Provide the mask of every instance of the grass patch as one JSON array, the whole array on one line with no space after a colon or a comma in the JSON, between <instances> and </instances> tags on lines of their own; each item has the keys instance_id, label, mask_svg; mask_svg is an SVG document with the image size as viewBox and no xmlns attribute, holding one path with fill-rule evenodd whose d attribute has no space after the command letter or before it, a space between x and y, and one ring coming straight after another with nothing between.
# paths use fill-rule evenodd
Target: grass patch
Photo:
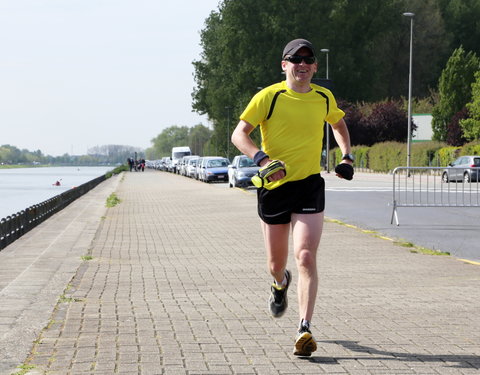
<instances>
[{"instance_id":1,"label":"grass patch","mask_svg":"<svg viewBox=\"0 0 480 375\"><path fill-rule=\"evenodd\" d=\"M12 374L13 375L24 375L29 371L34 369L35 367L36 366L23 364L19 366L16 367L20 369L20 371L18 371Z\"/></svg>"},{"instance_id":2,"label":"grass patch","mask_svg":"<svg viewBox=\"0 0 480 375\"><path fill-rule=\"evenodd\" d=\"M412 253L419 253L427 255L444 256L449 256L451 255L450 252L446 252L429 249L421 247L416 247L416 248L409 251Z\"/></svg>"},{"instance_id":3,"label":"grass patch","mask_svg":"<svg viewBox=\"0 0 480 375\"><path fill-rule=\"evenodd\" d=\"M93 256L89 255L84 255L86 256L81 256L81 259L84 261L88 261L93 259Z\"/></svg>"},{"instance_id":4,"label":"grass patch","mask_svg":"<svg viewBox=\"0 0 480 375\"><path fill-rule=\"evenodd\" d=\"M105 176L107 179L113 176L114 175L118 174L124 171L128 171L129 169L128 165L124 164L113 169L113 170L106 173Z\"/></svg>"},{"instance_id":5,"label":"grass patch","mask_svg":"<svg viewBox=\"0 0 480 375\"><path fill-rule=\"evenodd\" d=\"M416 253L428 255L443 256L448 256L452 255L448 252L434 250L418 246L410 242L401 240L394 240L384 236L378 235L376 231L368 230L362 230L355 226L348 224L336 219L325 218L325 221L328 222L350 227L354 229L360 230L364 233L372 235L375 237L390 241L392 241L394 245L400 246L402 247L409 248L411 253Z\"/></svg>"},{"instance_id":6,"label":"grass patch","mask_svg":"<svg viewBox=\"0 0 480 375\"><path fill-rule=\"evenodd\" d=\"M66 297L63 293L59 298L58 302L61 303L69 303L74 302L74 298L68 297Z\"/></svg>"},{"instance_id":7,"label":"grass patch","mask_svg":"<svg viewBox=\"0 0 480 375\"><path fill-rule=\"evenodd\" d=\"M61 303L69 303L78 302L82 302L85 300L81 298L66 297L63 293L59 298L58 302Z\"/></svg>"},{"instance_id":8,"label":"grass patch","mask_svg":"<svg viewBox=\"0 0 480 375\"><path fill-rule=\"evenodd\" d=\"M108 207L110 208L115 206L121 202L121 201L117 196L115 193L111 193L109 197L107 198L106 203L106 207Z\"/></svg>"},{"instance_id":9,"label":"grass patch","mask_svg":"<svg viewBox=\"0 0 480 375\"><path fill-rule=\"evenodd\" d=\"M411 248L415 247L415 245L413 243L409 242L395 241L394 244L399 246Z\"/></svg>"}]
</instances>

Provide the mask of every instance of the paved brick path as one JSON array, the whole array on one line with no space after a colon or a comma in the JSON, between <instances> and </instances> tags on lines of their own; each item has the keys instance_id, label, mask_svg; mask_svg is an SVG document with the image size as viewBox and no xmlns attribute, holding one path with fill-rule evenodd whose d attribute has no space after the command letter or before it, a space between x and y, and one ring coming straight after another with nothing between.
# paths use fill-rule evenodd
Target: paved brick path
<instances>
[{"instance_id":1,"label":"paved brick path","mask_svg":"<svg viewBox=\"0 0 480 375\"><path fill-rule=\"evenodd\" d=\"M46 306L52 311L24 364L35 367L28 374L177 374L194 375L239 374L480 374L480 267L462 262L451 257L421 255L357 229L333 223L326 224L319 255L320 283L317 307L313 321L313 332L320 347L312 358L300 359L292 355L293 339L298 322L296 295L296 270L290 257L294 280L290 293L290 308L283 318L275 319L268 314L267 301L271 279L267 273L261 233L256 212L256 199L253 193L218 185L206 184L167 173L148 171L144 173L127 173L115 186L117 195L123 202L105 211L89 248L92 260L79 261L75 276L64 285L58 304Z\"/></svg>"}]
</instances>

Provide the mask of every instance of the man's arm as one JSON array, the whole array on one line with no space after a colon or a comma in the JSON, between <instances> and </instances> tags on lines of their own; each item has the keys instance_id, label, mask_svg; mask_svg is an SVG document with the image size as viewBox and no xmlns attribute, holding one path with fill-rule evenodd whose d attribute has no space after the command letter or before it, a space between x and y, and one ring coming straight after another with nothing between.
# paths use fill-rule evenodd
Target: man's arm
<instances>
[{"instance_id":1,"label":"man's arm","mask_svg":"<svg viewBox=\"0 0 480 375\"><path fill-rule=\"evenodd\" d=\"M238 150L249 157L249 158L253 159L254 155L260 150L255 144L250 137L250 133L254 130L254 126L241 119L237 126L233 132L231 138L232 143L236 146Z\"/></svg>"},{"instance_id":2,"label":"man's arm","mask_svg":"<svg viewBox=\"0 0 480 375\"><path fill-rule=\"evenodd\" d=\"M240 121L235 129L232 134L231 141L237 148L241 152L246 155L253 160L256 153L260 150L251 139L250 134L254 129L254 126L244 120L240 120ZM285 177L285 170L280 170L270 176L268 180L273 181L278 180ZM261 168L272 160L268 157L265 157L260 163Z\"/></svg>"},{"instance_id":3,"label":"man's arm","mask_svg":"<svg viewBox=\"0 0 480 375\"><path fill-rule=\"evenodd\" d=\"M351 149L350 138L347 126L343 118L335 124L332 125L333 134L337 143L343 154L351 154ZM344 160L341 162L346 162L352 165L352 161L348 160Z\"/></svg>"}]
</instances>

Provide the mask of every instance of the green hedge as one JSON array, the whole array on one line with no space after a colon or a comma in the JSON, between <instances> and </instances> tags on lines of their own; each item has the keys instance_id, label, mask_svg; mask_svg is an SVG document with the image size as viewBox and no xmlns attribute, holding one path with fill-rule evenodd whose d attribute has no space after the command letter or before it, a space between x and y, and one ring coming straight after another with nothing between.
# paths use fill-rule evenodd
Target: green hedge
<instances>
[{"instance_id":1,"label":"green hedge","mask_svg":"<svg viewBox=\"0 0 480 375\"><path fill-rule=\"evenodd\" d=\"M118 166L112 170L106 173L105 175L107 179L111 177L114 175L121 173L123 171L128 171L129 169L128 165L124 164Z\"/></svg>"},{"instance_id":2,"label":"green hedge","mask_svg":"<svg viewBox=\"0 0 480 375\"><path fill-rule=\"evenodd\" d=\"M401 143L395 142L381 142L383 143L378 143L372 146L369 152L369 163L370 169L380 172L388 172L399 166L406 166L406 145Z\"/></svg>"},{"instance_id":3,"label":"green hedge","mask_svg":"<svg viewBox=\"0 0 480 375\"><path fill-rule=\"evenodd\" d=\"M480 141L474 141L466 144L461 148L459 156L468 155L480 155Z\"/></svg>"},{"instance_id":4,"label":"green hedge","mask_svg":"<svg viewBox=\"0 0 480 375\"><path fill-rule=\"evenodd\" d=\"M370 147L364 146L356 146L352 147L352 152L355 157L355 166L359 168L367 168L373 171L378 172L387 173L400 166L405 167L407 164L407 145L404 143L392 142L378 143ZM428 141L430 142L413 143L411 146L411 154L410 167L442 167L446 166L455 160L458 156L465 155L480 155L480 141L471 142L461 147L453 147L440 142ZM340 161L342 154L338 147L330 151L330 165L332 170Z\"/></svg>"},{"instance_id":5,"label":"green hedge","mask_svg":"<svg viewBox=\"0 0 480 375\"><path fill-rule=\"evenodd\" d=\"M437 151L437 157L439 162L439 166L446 166L448 165L457 158L459 153L460 149L459 147L450 146L446 146Z\"/></svg>"},{"instance_id":6,"label":"green hedge","mask_svg":"<svg viewBox=\"0 0 480 375\"><path fill-rule=\"evenodd\" d=\"M369 168L369 156L370 147L366 146L353 146L352 149L352 154L354 154L356 160L355 161L355 165L361 168Z\"/></svg>"}]
</instances>

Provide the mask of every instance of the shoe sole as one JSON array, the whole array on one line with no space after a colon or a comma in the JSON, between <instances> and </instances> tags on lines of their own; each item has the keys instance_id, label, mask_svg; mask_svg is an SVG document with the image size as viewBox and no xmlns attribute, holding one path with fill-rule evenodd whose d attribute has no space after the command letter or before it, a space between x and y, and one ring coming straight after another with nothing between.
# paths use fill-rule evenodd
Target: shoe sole
<instances>
[{"instance_id":1,"label":"shoe sole","mask_svg":"<svg viewBox=\"0 0 480 375\"><path fill-rule=\"evenodd\" d=\"M307 332L305 332L300 336L298 337L295 343L294 351L294 355L301 356L311 356L311 353L316 351L317 349L317 345L311 333Z\"/></svg>"}]
</instances>

